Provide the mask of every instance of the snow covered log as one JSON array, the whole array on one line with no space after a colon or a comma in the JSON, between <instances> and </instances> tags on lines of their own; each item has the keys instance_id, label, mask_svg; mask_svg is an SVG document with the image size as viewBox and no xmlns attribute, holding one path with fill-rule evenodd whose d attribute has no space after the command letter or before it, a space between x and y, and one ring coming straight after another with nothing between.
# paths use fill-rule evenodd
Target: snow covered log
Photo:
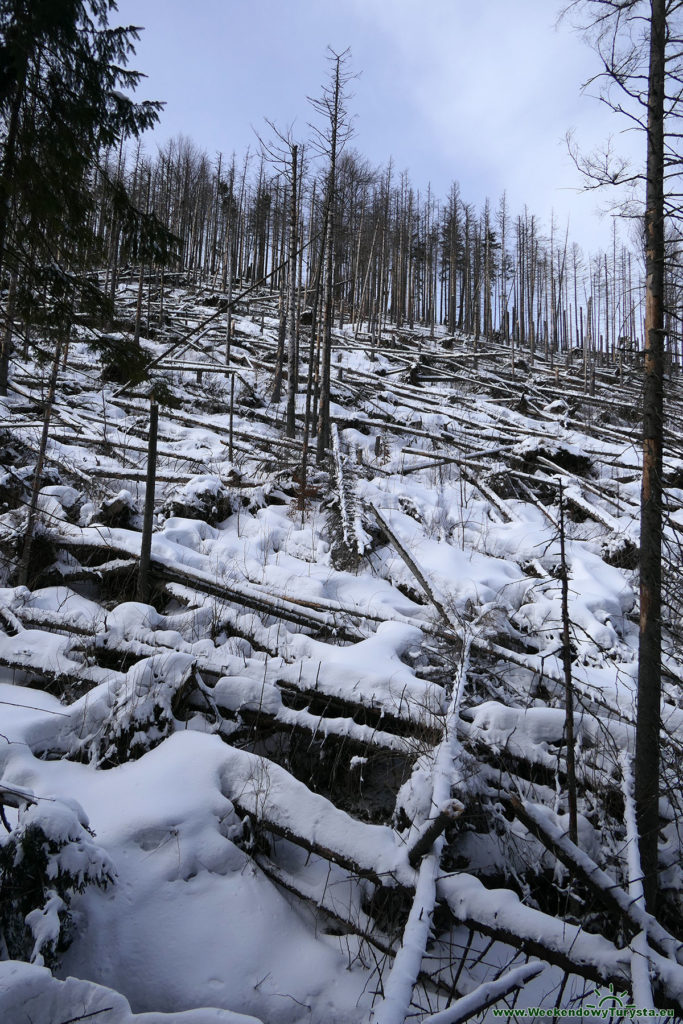
<instances>
[{"instance_id":1,"label":"snow covered log","mask_svg":"<svg viewBox=\"0 0 683 1024\"><path fill-rule=\"evenodd\" d=\"M627 894L617 881L600 868L590 857L575 845L557 824L546 809L510 796L507 801L517 817L533 835L537 837L555 857L571 870L574 877L584 882L604 905L628 924L634 933L644 932L653 948L663 956L673 958L683 966L683 943L667 932L657 920Z\"/></svg>"},{"instance_id":2,"label":"snow covered log","mask_svg":"<svg viewBox=\"0 0 683 1024\"><path fill-rule=\"evenodd\" d=\"M223 792L242 816L249 815L257 825L337 864L356 875L369 879L378 885L414 887L417 873L409 866L406 850L394 830L385 826L364 823L339 810L325 797L311 792L307 786L293 778L286 770L265 758L233 748L226 747L222 777Z\"/></svg>"},{"instance_id":3,"label":"snow covered log","mask_svg":"<svg viewBox=\"0 0 683 1024\"><path fill-rule=\"evenodd\" d=\"M162 559L152 545L151 570L162 580L181 584L251 609L265 615L277 617L305 628L329 631L341 639L352 641L362 639L363 635L346 622L337 620L333 613L320 612L310 605L307 609L285 597L273 595L265 591L216 580L206 572L186 566L179 566L168 559ZM43 536L58 547L71 552L87 556L93 553L106 552L119 558L139 557L139 541L132 541L136 535L131 533L131 543L123 544L112 537L101 538L93 528L88 534L67 534L49 530L43 532Z\"/></svg>"},{"instance_id":4,"label":"snow covered log","mask_svg":"<svg viewBox=\"0 0 683 1024\"><path fill-rule=\"evenodd\" d=\"M423 1024L461 1024L487 1009L511 993L521 988L529 981L540 974L545 968L545 964L533 962L512 969L493 981L486 982L467 994L461 997L444 1010L424 1018Z\"/></svg>"},{"instance_id":5,"label":"snow covered log","mask_svg":"<svg viewBox=\"0 0 683 1024\"><path fill-rule=\"evenodd\" d=\"M103 1020L108 1024L263 1024L258 1018L222 1009L206 1007L172 1013L150 1012L136 1014L131 1011L129 1002L119 992L95 983L71 977L63 981L58 980L46 968L17 961L0 961L0 1009L6 1022L27 1020L29 1006L31 1024L74 1024L78 1022Z\"/></svg>"},{"instance_id":6,"label":"snow covered log","mask_svg":"<svg viewBox=\"0 0 683 1024\"><path fill-rule=\"evenodd\" d=\"M533 955L572 974L577 974L597 984L612 984L618 989L629 989L631 984L631 950L618 948L602 935L586 933L583 928L524 905L513 891L499 888L489 890L472 874L462 873L438 878L437 895L445 901L456 920L505 943L520 951ZM653 952L652 965L654 973L653 992L659 1005L683 1015L683 967Z\"/></svg>"}]
</instances>

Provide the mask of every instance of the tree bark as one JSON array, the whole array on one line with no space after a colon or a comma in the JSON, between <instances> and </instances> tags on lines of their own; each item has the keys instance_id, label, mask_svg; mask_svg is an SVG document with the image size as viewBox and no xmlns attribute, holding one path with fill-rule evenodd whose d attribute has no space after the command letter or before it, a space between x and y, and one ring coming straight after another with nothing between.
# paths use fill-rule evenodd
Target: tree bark
<instances>
[{"instance_id":1,"label":"tree bark","mask_svg":"<svg viewBox=\"0 0 683 1024\"><path fill-rule=\"evenodd\" d=\"M561 560L560 569L562 620L562 659L565 682L566 759L567 773L567 791L569 826L569 837L573 844L578 845L577 794L576 779L574 723L574 699L572 677L568 602L568 572L566 558L565 537L564 500L562 484L560 484L559 502L560 506L560 544Z\"/></svg>"},{"instance_id":2,"label":"tree bark","mask_svg":"<svg viewBox=\"0 0 683 1024\"><path fill-rule=\"evenodd\" d=\"M43 468L49 435L50 426L63 343L60 336L56 345L48 388L48 392L45 404L42 430L37 461L35 469L29 506L28 517L21 558L19 563L17 583L26 587L29 581L30 561L38 510L38 499Z\"/></svg>"},{"instance_id":3,"label":"tree bark","mask_svg":"<svg viewBox=\"0 0 683 1024\"><path fill-rule=\"evenodd\" d=\"M150 410L147 470L143 526L137 588L137 600L143 603L148 602L149 592L149 575L156 477L158 414L158 404L152 397Z\"/></svg>"},{"instance_id":4,"label":"tree bark","mask_svg":"<svg viewBox=\"0 0 683 1024\"><path fill-rule=\"evenodd\" d=\"M334 257L335 231L336 172L339 130L340 126L342 93L342 63L344 55L335 55L334 82L328 107L330 122L329 153L330 158L328 178L327 213L327 243L325 269L325 292L320 394L317 433L317 460L319 464L324 461L330 441L330 385L335 263Z\"/></svg>"},{"instance_id":5,"label":"tree bark","mask_svg":"<svg viewBox=\"0 0 683 1024\"><path fill-rule=\"evenodd\" d=\"M298 191L297 187L298 167L298 145L291 145L291 168L292 182L290 202L288 302L289 306L287 352L287 395L286 418L286 436L292 439L295 435L295 414L298 373L297 355L297 251Z\"/></svg>"},{"instance_id":6,"label":"tree bark","mask_svg":"<svg viewBox=\"0 0 683 1024\"><path fill-rule=\"evenodd\" d=\"M663 336L664 244L664 102L666 15L666 0L651 0L650 51L648 91L647 167L645 224L646 242L646 332L644 362L643 434L643 471L641 497L640 588L640 627L635 772L635 792L643 882L647 909L654 913L658 885L657 862L661 677L661 577L662 519L663 378L664 349Z\"/></svg>"}]
</instances>

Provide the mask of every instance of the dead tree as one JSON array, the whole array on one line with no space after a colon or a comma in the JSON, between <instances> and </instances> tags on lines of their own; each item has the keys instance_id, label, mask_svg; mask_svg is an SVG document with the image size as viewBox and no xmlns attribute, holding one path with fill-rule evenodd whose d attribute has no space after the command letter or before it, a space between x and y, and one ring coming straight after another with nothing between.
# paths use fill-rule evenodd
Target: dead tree
<instances>
[{"instance_id":1,"label":"dead tree","mask_svg":"<svg viewBox=\"0 0 683 1024\"><path fill-rule=\"evenodd\" d=\"M37 460L34 473L22 551L18 571L17 581L19 585L27 586L29 579L30 562L38 511L38 501L49 435L60 361L63 348L64 340L60 334L56 343L43 416L43 422Z\"/></svg>"},{"instance_id":2,"label":"dead tree","mask_svg":"<svg viewBox=\"0 0 683 1024\"><path fill-rule=\"evenodd\" d=\"M324 86L321 98L309 99L315 111L325 119L323 127L312 126L317 138L317 147L329 160L327 180L327 201L323 334L321 357L320 390L317 435L317 462L323 461L329 446L330 424L330 388L335 262L335 216L337 177L337 160L344 145L353 132L347 105L348 99L347 86L352 76L347 67L350 57L349 48L340 53L330 50L328 59L332 66L329 84Z\"/></svg>"},{"instance_id":3,"label":"dead tree","mask_svg":"<svg viewBox=\"0 0 683 1024\"><path fill-rule=\"evenodd\" d=\"M648 93L646 197L645 223L646 245L646 334L643 407L643 470L641 500L640 572L640 630L635 775L635 793L645 896L648 909L654 910L658 884L659 775L660 753L659 749L661 686L662 485L664 340L663 336L664 252L664 96L665 90L666 0L652 0L651 12Z\"/></svg>"},{"instance_id":4,"label":"dead tree","mask_svg":"<svg viewBox=\"0 0 683 1024\"><path fill-rule=\"evenodd\" d=\"M145 490L145 500L140 558L137 586L137 600L143 603L148 601L150 586L150 562L156 477L158 414L158 405L153 394L150 401L150 411L146 481Z\"/></svg>"},{"instance_id":5,"label":"dead tree","mask_svg":"<svg viewBox=\"0 0 683 1024\"><path fill-rule=\"evenodd\" d=\"M646 307L643 404L643 467L641 501L640 576L640 623L635 775L635 793L645 894L648 910L654 910L658 883L658 867L659 791L661 703L662 523L662 476L663 422L665 221L681 217L676 205L675 181L681 169L677 154L680 135L675 126L681 117L679 82L681 71L680 20L681 0L614 0L608 6L598 0L578 0L568 8L585 10L591 17L587 27L602 65L603 97L613 109L641 126L647 138L646 173L632 173L625 162L603 154L599 159L582 157L573 146L572 155L591 186L630 185L644 180L646 188L644 216L646 276ZM647 116L626 108L634 99ZM644 21L648 29L644 37L638 27ZM621 90L617 98L609 89Z\"/></svg>"}]
</instances>

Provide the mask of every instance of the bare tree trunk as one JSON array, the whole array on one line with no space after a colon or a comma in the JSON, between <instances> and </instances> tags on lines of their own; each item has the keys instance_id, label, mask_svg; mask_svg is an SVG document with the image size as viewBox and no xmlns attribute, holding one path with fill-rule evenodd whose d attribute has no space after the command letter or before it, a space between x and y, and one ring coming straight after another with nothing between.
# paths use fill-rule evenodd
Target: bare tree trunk
<instances>
[{"instance_id":1,"label":"bare tree trunk","mask_svg":"<svg viewBox=\"0 0 683 1024\"><path fill-rule=\"evenodd\" d=\"M592 294L587 298L586 325L586 331L583 343L583 364L584 386L584 391L587 391L588 381L588 370L590 358L590 354L592 345L592 319L593 315L592 304Z\"/></svg>"},{"instance_id":2,"label":"bare tree trunk","mask_svg":"<svg viewBox=\"0 0 683 1024\"><path fill-rule=\"evenodd\" d=\"M138 288L136 311L134 334L134 344L139 347L141 328L143 293L144 271L145 260L143 252L139 252L140 265L139 269ZM145 204L145 213L149 214L150 207L151 185L151 167L147 174L147 184Z\"/></svg>"},{"instance_id":3,"label":"bare tree trunk","mask_svg":"<svg viewBox=\"0 0 683 1024\"><path fill-rule=\"evenodd\" d=\"M11 273L7 303L6 322L0 349L0 395L5 396L7 392L9 373L9 365L14 325L14 319L16 304L16 297L17 277L16 273Z\"/></svg>"},{"instance_id":4,"label":"bare tree trunk","mask_svg":"<svg viewBox=\"0 0 683 1024\"><path fill-rule=\"evenodd\" d=\"M323 316L323 336L320 371L320 389L317 431L317 460L319 465L324 459L329 445L330 419L330 391L333 303L334 247L334 183L333 172L331 168L328 201L328 217L326 239L325 274L325 296Z\"/></svg>"},{"instance_id":5,"label":"bare tree trunk","mask_svg":"<svg viewBox=\"0 0 683 1024\"><path fill-rule=\"evenodd\" d=\"M226 364L230 364L231 356L232 311L233 293L233 257L232 240L230 236L232 226L231 221L228 226L227 259L228 295L228 299L226 313L226 331L225 358Z\"/></svg>"},{"instance_id":6,"label":"bare tree trunk","mask_svg":"<svg viewBox=\"0 0 683 1024\"><path fill-rule=\"evenodd\" d=\"M284 284L285 280L284 275L281 271L278 275L279 279L279 320L274 379L271 400L274 404L279 404L281 397L283 372L284 366L285 342L287 331L287 303Z\"/></svg>"},{"instance_id":7,"label":"bare tree trunk","mask_svg":"<svg viewBox=\"0 0 683 1024\"><path fill-rule=\"evenodd\" d=\"M144 264L141 259L139 270L135 321L134 328L134 343L139 348L140 340L142 313L143 288L144 276Z\"/></svg>"},{"instance_id":8,"label":"bare tree trunk","mask_svg":"<svg viewBox=\"0 0 683 1024\"><path fill-rule=\"evenodd\" d=\"M292 167L292 183L290 205L289 258L289 276L288 359L287 399L286 416L286 435L290 438L295 437L295 407L298 376L297 355L297 254L298 239L297 235L298 201L297 179L298 175L298 146L293 144L291 149Z\"/></svg>"},{"instance_id":9,"label":"bare tree trunk","mask_svg":"<svg viewBox=\"0 0 683 1024\"><path fill-rule=\"evenodd\" d=\"M643 417L643 472L641 498L640 575L640 632L635 771L635 792L643 881L647 910L654 912L658 886L658 866L657 845L659 822L658 802L659 794L661 667L661 567L662 533L663 363L664 217L664 100L666 17L665 0L651 0L650 55L648 92L647 169L645 224L646 240L646 324Z\"/></svg>"},{"instance_id":10,"label":"bare tree trunk","mask_svg":"<svg viewBox=\"0 0 683 1024\"><path fill-rule=\"evenodd\" d=\"M335 266L337 179L337 161L340 149L350 132L345 103L344 87L349 77L343 67L350 54L348 49L339 55L330 50L334 69L331 82L322 100L313 103L329 119L329 126L326 140L329 163L327 190L327 242L325 276L325 295L323 325L323 339L321 357L320 394L318 414L317 441L317 460L319 464L323 462L330 443L330 385Z\"/></svg>"},{"instance_id":11,"label":"bare tree trunk","mask_svg":"<svg viewBox=\"0 0 683 1024\"><path fill-rule=\"evenodd\" d=\"M150 403L150 412L145 500L140 559L137 586L137 600L143 603L147 603L150 589L149 572L153 523L156 474L158 419L158 405L153 396Z\"/></svg>"},{"instance_id":12,"label":"bare tree trunk","mask_svg":"<svg viewBox=\"0 0 683 1024\"><path fill-rule=\"evenodd\" d=\"M577 796L576 779L574 723L574 695L572 678L568 599L568 574L566 558L565 539L564 495L562 485L560 485L559 501L560 505L560 544L561 562L560 566L562 623L562 658L565 683L566 760L569 830L569 837L574 844L578 845Z\"/></svg>"},{"instance_id":13,"label":"bare tree trunk","mask_svg":"<svg viewBox=\"0 0 683 1024\"><path fill-rule=\"evenodd\" d=\"M328 209L326 203L323 215L322 242L320 256L317 263L313 293L313 299L311 313L311 329L309 341L308 367L305 405L304 432L302 453L301 484L299 507L302 512L302 521L305 505L305 497L307 482L308 460L312 424L315 420L315 409L316 403L315 386L317 367L316 339L318 327L318 310L322 267L324 258L327 233L328 215ZM314 212L311 207L311 217Z\"/></svg>"},{"instance_id":14,"label":"bare tree trunk","mask_svg":"<svg viewBox=\"0 0 683 1024\"><path fill-rule=\"evenodd\" d=\"M18 584L25 586L29 583L29 575L30 561L37 517L38 499L43 468L48 439L60 360L63 346L63 340L60 335L57 341L52 366L44 412L42 430L37 461L34 474L24 541L18 572Z\"/></svg>"}]
</instances>

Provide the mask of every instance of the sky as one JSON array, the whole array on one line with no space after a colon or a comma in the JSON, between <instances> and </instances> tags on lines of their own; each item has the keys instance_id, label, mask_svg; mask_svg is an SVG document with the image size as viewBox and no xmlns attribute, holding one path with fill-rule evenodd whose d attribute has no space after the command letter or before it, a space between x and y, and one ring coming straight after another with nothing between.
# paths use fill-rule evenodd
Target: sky
<instances>
[{"instance_id":1,"label":"sky","mask_svg":"<svg viewBox=\"0 0 683 1024\"><path fill-rule=\"evenodd\" d=\"M136 97L163 100L167 103L158 128L144 137L149 152L169 138L183 133L208 153L243 156L247 148L258 149L257 133L267 132L265 117L284 127L293 123L294 135L305 142L315 115L306 98L318 96L329 72L325 48L351 49L351 69L359 75L350 85L355 134L350 144L377 167L392 159L397 174L407 169L414 187L445 199L452 181L459 182L463 199L481 208L487 196L495 207L504 189L513 215L528 207L549 231L552 212L562 235L569 221L570 237L589 251L612 246L612 217L598 212L610 205L611 195L582 190L582 181L567 151L566 134L571 129L584 152L596 151L611 135L638 167L644 160L644 140L596 98L597 88L580 88L598 69L596 54L568 22L556 23L561 4L555 0L190 0L118 0L118 13L110 22L145 27L130 66L147 74Z\"/></svg>"}]
</instances>

